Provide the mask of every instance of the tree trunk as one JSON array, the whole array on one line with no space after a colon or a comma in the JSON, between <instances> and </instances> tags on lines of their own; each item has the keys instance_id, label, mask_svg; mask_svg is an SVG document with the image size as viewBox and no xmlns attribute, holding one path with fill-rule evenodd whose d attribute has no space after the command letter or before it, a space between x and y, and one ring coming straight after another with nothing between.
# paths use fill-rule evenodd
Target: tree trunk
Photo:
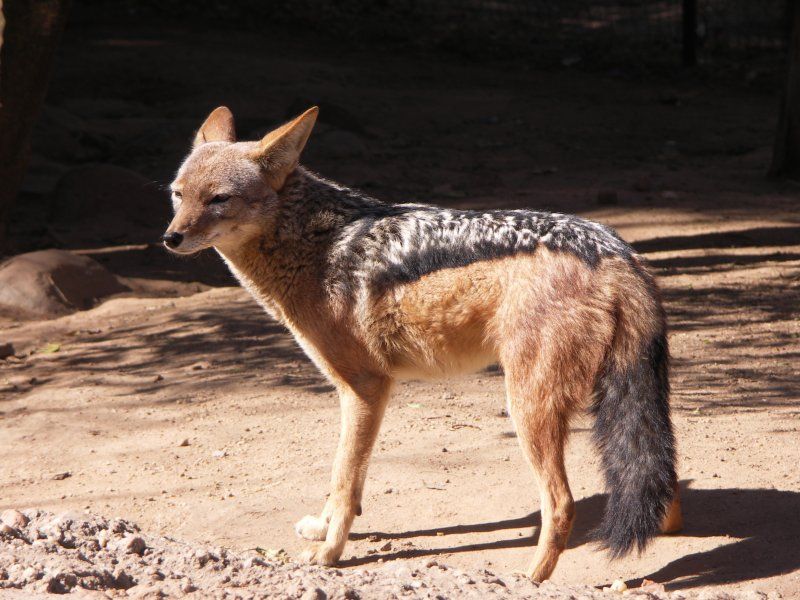
<instances>
[{"instance_id":1,"label":"tree trunk","mask_svg":"<svg viewBox=\"0 0 800 600\"><path fill-rule=\"evenodd\" d=\"M769 174L773 176L800 178L800 0L788 0L789 4L788 16L791 20L791 34L789 42L788 64L785 90L781 102L781 106L777 132Z\"/></svg>"},{"instance_id":2,"label":"tree trunk","mask_svg":"<svg viewBox=\"0 0 800 600\"><path fill-rule=\"evenodd\" d=\"M57 44L64 26L70 0L0 0L0 6L5 22L4 29L0 37L0 253L5 249L6 229L11 206L16 197L23 179L29 156L30 135L45 95Z\"/></svg>"}]
</instances>

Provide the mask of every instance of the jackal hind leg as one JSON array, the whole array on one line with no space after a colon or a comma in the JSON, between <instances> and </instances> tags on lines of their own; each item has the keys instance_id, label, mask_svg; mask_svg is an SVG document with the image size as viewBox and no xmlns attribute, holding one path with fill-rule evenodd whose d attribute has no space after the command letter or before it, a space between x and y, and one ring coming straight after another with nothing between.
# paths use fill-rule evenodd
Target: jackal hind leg
<instances>
[{"instance_id":1,"label":"jackal hind leg","mask_svg":"<svg viewBox=\"0 0 800 600\"><path fill-rule=\"evenodd\" d=\"M574 519L574 502L569 486L564 463L564 447L568 430L568 418L566 414L566 404L558 396L558 388L537 389L529 377L512 369L506 371L509 412L515 426L521 448L534 472L540 490L541 526L536 553L526 573L534 581L540 582L550 577L562 552L566 547Z\"/></svg>"}]
</instances>

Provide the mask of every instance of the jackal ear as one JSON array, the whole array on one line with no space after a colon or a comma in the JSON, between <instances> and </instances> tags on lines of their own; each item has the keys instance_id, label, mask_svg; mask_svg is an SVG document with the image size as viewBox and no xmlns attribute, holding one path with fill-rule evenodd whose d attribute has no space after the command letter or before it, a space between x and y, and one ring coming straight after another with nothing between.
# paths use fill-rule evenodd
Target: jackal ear
<instances>
[{"instance_id":1,"label":"jackal ear","mask_svg":"<svg viewBox=\"0 0 800 600\"><path fill-rule=\"evenodd\" d=\"M255 158L263 166L265 175L270 184L275 190L279 190L283 185L287 176L296 168L301 153L313 129L319 111L318 107L312 107L296 118L269 133L259 142Z\"/></svg>"},{"instance_id":2,"label":"jackal ear","mask_svg":"<svg viewBox=\"0 0 800 600\"><path fill-rule=\"evenodd\" d=\"M226 106L220 106L211 112L197 132L193 144L193 149L205 143L219 141L236 142L236 137L233 113Z\"/></svg>"}]
</instances>

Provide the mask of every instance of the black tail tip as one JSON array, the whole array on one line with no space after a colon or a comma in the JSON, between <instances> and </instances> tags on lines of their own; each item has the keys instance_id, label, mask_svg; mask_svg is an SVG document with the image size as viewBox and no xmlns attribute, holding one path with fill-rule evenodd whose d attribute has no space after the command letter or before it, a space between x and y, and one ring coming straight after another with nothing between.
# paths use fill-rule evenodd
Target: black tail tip
<instances>
[{"instance_id":1,"label":"black tail tip","mask_svg":"<svg viewBox=\"0 0 800 600\"><path fill-rule=\"evenodd\" d=\"M634 551L641 553L647 546L651 539L660 533L662 524L671 498L668 491L663 490L660 497L651 498L647 501L630 502L616 497L613 493L609 499L602 522L591 534L592 540L608 551L612 559L624 557Z\"/></svg>"}]
</instances>

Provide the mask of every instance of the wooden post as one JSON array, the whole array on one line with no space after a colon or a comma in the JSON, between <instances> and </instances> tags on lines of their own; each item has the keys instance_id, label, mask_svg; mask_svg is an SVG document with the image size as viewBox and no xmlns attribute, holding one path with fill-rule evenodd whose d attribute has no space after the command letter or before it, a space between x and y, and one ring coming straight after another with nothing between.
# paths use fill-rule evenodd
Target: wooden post
<instances>
[{"instance_id":1,"label":"wooden post","mask_svg":"<svg viewBox=\"0 0 800 600\"><path fill-rule=\"evenodd\" d=\"M0 46L0 252L5 248L5 233L10 208L17 195L28 163L30 135L45 96L56 47L65 22L70 0L0 0L0 9L3 13L5 23Z\"/></svg>"},{"instance_id":2,"label":"wooden post","mask_svg":"<svg viewBox=\"0 0 800 600\"><path fill-rule=\"evenodd\" d=\"M791 34L789 42L787 72L785 87L781 100L780 113L769 174L778 177L782 176L794 178L800 178L800 0L788 0L790 7L789 15L791 22Z\"/></svg>"},{"instance_id":3,"label":"wooden post","mask_svg":"<svg viewBox=\"0 0 800 600\"><path fill-rule=\"evenodd\" d=\"M697 0L683 0L682 5L682 64L686 67L692 67L697 65Z\"/></svg>"}]
</instances>

